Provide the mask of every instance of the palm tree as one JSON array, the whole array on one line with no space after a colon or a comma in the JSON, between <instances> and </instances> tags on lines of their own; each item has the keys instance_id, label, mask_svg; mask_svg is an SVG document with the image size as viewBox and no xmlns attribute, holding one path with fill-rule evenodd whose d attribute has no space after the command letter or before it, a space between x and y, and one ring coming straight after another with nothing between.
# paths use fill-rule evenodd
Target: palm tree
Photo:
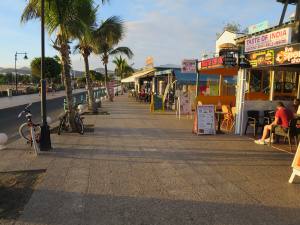
<instances>
[{"instance_id":1,"label":"palm tree","mask_svg":"<svg viewBox=\"0 0 300 225\"><path fill-rule=\"evenodd\" d=\"M114 58L113 62L115 65L116 66L115 71L118 77L120 77L121 81L124 78L128 77L130 75L134 72L134 69L129 65L128 64L126 59L122 58L122 56L118 56L120 57L115 57L115 60Z\"/></svg>"},{"instance_id":2,"label":"palm tree","mask_svg":"<svg viewBox=\"0 0 300 225\"><path fill-rule=\"evenodd\" d=\"M100 55L101 56L101 60L105 68L105 86L108 91L108 86L107 82L108 80L108 76L107 65L109 61L109 57L123 54L127 56L128 58L132 58L133 54L131 50L127 47L117 47L118 43L123 39L124 35L124 23L119 17L113 16L102 22L98 29L94 32L95 42L95 46L94 51L95 53Z\"/></svg>"},{"instance_id":3,"label":"palm tree","mask_svg":"<svg viewBox=\"0 0 300 225\"><path fill-rule=\"evenodd\" d=\"M89 62L89 58L91 54L93 51L93 36L92 36L94 25L95 27L96 15L96 8L94 12L94 13L90 14L90 19L89 26L87 26L85 32L83 33L78 37L77 38L79 43L75 46L75 50L79 50L79 51L82 56L84 60L85 70L85 74L86 82L88 90L88 106L89 110L91 110L95 113L97 112L97 108L93 92L93 83L90 74Z\"/></svg>"},{"instance_id":4,"label":"palm tree","mask_svg":"<svg viewBox=\"0 0 300 225\"><path fill-rule=\"evenodd\" d=\"M53 47L58 51L59 51L62 64L62 74L66 90L67 106L70 112L70 124L73 131L77 130L73 119L75 114L73 106L73 101L71 79L70 72L71 68L70 49L69 43L75 38L81 36L85 32L86 28L90 21L90 14L94 12L94 0L45 0L46 5L45 10L45 25L50 35L55 34L55 40L53 43ZM30 20L40 18L41 12L41 0L29 0L25 8L21 17L21 21L24 23Z\"/></svg>"}]
</instances>

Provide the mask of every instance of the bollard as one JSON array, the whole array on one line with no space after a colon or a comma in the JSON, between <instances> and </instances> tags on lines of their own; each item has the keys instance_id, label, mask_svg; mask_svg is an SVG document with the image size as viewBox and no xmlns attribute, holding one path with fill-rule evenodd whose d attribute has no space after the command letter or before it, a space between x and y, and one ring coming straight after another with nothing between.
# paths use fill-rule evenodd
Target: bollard
<instances>
[{"instance_id":1,"label":"bollard","mask_svg":"<svg viewBox=\"0 0 300 225\"><path fill-rule=\"evenodd\" d=\"M78 109L80 114L82 114L84 111L84 106L85 105L82 104L78 105Z\"/></svg>"},{"instance_id":2,"label":"bollard","mask_svg":"<svg viewBox=\"0 0 300 225\"><path fill-rule=\"evenodd\" d=\"M68 110L67 103L66 99L64 99L64 111L67 111Z\"/></svg>"},{"instance_id":3,"label":"bollard","mask_svg":"<svg viewBox=\"0 0 300 225\"><path fill-rule=\"evenodd\" d=\"M4 133L0 133L0 150L2 150L6 149L5 143L6 144L8 140L8 136Z\"/></svg>"},{"instance_id":4,"label":"bollard","mask_svg":"<svg viewBox=\"0 0 300 225\"><path fill-rule=\"evenodd\" d=\"M52 123L52 118L49 116L48 115L46 121L47 119L47 123L48 125Z\"/></svg>"}]
</instances>

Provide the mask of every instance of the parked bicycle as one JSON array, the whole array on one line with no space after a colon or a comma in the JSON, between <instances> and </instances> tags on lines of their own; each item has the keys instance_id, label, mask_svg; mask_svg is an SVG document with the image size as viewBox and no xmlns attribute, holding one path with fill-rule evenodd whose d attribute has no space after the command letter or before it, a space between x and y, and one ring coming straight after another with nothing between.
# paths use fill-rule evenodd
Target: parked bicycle
<instances>
[{"instance_id":1,"label":"parked bicycle","mask_svg":"<svg viewBox=\"0 0 300 225\"><path fill-rule=\"evenodd\" d=\"M60 123L58 129L58 135L60 135L63 131L68 132L69 132L71 127L70 122L70 111L68 110L66 110L63 115L61 115L59 119L60 119ZM84 134L84 125L83 121L84 117L83 118L79 112L78 106L76 106L74 107L75 111L74 122L78 133L82 135Z\"/></svg>"},{"instance_id":2,"label":"parked bicycle","mask_svg":"<svg viewBox=\"0 0 300 225\"><path fill-rule=\"evenodd\" d=\"M21 118L24 114L27 121L28 122L23 123L19 128L19 133L22 138L26 140L27 144L30 144L33 148L36 155L40 152L40 149L38 145L40 138L40 130L41 132L40 124L35 124L32 120L32 115L30 110L30 106L33 104L30 104L25 107L25 108L18 116L18 118Z\"/></svg>"}]
</instances>

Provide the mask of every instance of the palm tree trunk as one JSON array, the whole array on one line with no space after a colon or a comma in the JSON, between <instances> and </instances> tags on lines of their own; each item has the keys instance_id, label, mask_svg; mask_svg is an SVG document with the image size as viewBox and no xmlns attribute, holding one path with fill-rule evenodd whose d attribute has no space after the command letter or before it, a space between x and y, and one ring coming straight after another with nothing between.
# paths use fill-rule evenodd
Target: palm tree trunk
<instances>
[{"instance_id":1,"label":"palm tree trunk","mask_svg":"<svg viewBox=\"0 0 300 225\"><path fill-rule=\"evenodd\" d=\"M108 96L110 101L113 101L113 97L109 91L108 80L108 72L107 63L104 63L105 71L105 85L107 93L107 97Z\"/></svg>"},{"instance_id":2,"label":"palm tree trunk","mask_svg":"<svg viewBox=\"0 0 300 225\"><path fill-rule=\"evenodd\" d=\"M93 92L92 81L90 75L89 64L88 55L84 54L83 55L85 66L86 82L88 89L88 106L89 110L92 110L95 114L97 111L97 106L96 106Z\"/></svg>"},{"instance_id":3,"label":"palm tree trunk","mask_svg":"<svg viewBox=\"0 0 300 225\"><path fill-rule=\"evenodd\" d=\"M71 81L70 70L70 63L69 48L68 44L65 43L61 45L61 48L60 53L62 57L62 72L64 79L65 88L67 104L67 107L69 111L70 119L70 124L72 132L76 131L76 127L74 117L75 119L75 113L73 105L72 85Z\"/></svg>"}]
</instances>

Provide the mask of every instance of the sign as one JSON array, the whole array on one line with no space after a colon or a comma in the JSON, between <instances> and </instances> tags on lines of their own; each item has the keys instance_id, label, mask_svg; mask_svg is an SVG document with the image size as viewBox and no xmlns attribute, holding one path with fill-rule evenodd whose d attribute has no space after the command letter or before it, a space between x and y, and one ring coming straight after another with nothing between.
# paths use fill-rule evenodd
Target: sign
<instances>
[{"instance_id":1,"label":"sign","mask_svg":"<svg viewBox=\"0 0 300 225\"><path fill-rule=\"evenodd\" d=\"M221 56L223 56L223 65L226 67L235 67L237 64L237 59L232 52L227 52Z\"/></svg>"},{"instance_id":2,"label":"sign","mask_svg":"<svg viewBox=\"0 0 300 225\"><path fill-rule=\"evenodd\" d=\"M289 181L289 183L293 183L294 180L296 176L300 176L300 145L298 145L297 151L294 158L292 165L293 171Z\"/></svg>"},{"instance_id":3,"label":"sign","mask_svg":"<svg viewBox=\"0 0 300 225\"><path fill-rule=\"evenodd\" d=\"M186 60L186 59L182 61L182 67L181 69L182 73L197 73L197 66L198 60L194 59L190 60Z\"/></svg>"},{"instance_id":4,"label":"sign","mask_svg":"<svg viewBox=\"0 0 300 225\"><path fill-rule=\"evenodd\" d=\"M202 69L206 69L219 67L223 67L223 57L216 57L214 58L213 58L201 61L200 68Z\"/></svg>"},{"instance_id":5,"label":"sign","mask_svg":"<svg viewBox=\"0 0 300 225\"><path fill-rule=\"evenodd\" d=\"M148 56L146 59L146 67L149 68L153 68L154 66L154 60L152 56Z\"/></svg>"},{"instance_id":6,"label":"sign","mask_svg":"<svg viewBox=\"0 0 300 225\"><path fill-rule=\"evenodd\" d=\"M276 47L289 44L291 43L291 39L292 29L290 28L284 28L279 30L278 30L264 34L257 36L252 37L245 40L245 52L249 52L254 51L261 50L263 49Z\"/></svg>"},{"instance_id":7,"label":"sign","mask_svg":"<svg viewBox=\"0 0 300 225\"><path fill-rule=\"evenodd\" d=\"M249 56L248 58L251 65L254 68L266 66L270 66L274 65L274 58L275 60L274 54L274 50L263 50L265 51L261 51L249 54Z\"/></svg>"},{"instance_id":8,"label":"sign","mask_svg":"<svg viewBox=\"0 0 300 225\"><path fill-rule=\"evenodd\" d=\"M213 105L202 105L197 107L197 119L198 125L197 134L202 134L206 135L211 134L216 134L215 123L215 106Z\"/></svg>"},{"instance_id":9,"label":"sign","mask_svg":"<svg viewBox=\"0 0 300 225\"><path fill-rule=\"evenodd\" d=\"M287 47L275 49L275 65L279 65L294 64L300 64L300 44L294 44L296 45L285 46Z\"/></svg>"},{"instance_id":10,"label":"sign","mask_svg":"<svg viewBox=\"0 0 300 225\"><path fill-rule=\"evenodd\" d=\"M269 28L269 22L267 21L263 21L263 22L253 25L249 26L248 29L249 34L250 34L262 31Z\"/></svg>"}]
</instances>

